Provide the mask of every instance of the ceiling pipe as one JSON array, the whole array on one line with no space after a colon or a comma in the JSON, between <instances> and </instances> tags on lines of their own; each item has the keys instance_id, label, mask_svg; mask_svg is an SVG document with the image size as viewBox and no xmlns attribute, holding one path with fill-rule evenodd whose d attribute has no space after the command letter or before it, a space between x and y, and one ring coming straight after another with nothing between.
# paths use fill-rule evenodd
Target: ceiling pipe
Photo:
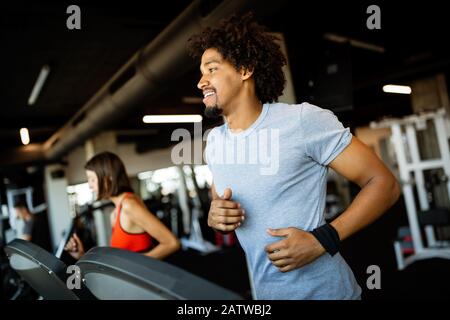
<instances>
[{"instance_id":1,"label":"ceiling pipe","mask_svg":"<svg viewBox=\"0 0 450 320\"><path fill-rule=\"evenodd\" d=\"M149 99L154 98L170 86L172 82L195 67L195 62L187 55L186 48L187 40L194 34L200 32L204 27L216 25L220 20L234 13L240 14L252 10L258 20L270 15L282 8L284 0L263 1L259 0L226 0L220 1L196 0L189 6L147 46L137 52L68 122L45 142L43 148L46 160L55 160L62 157L76 147L102 130L120 119L134 109L139 107L139 101L145 97Z\"/></svg>"}]
</instances>

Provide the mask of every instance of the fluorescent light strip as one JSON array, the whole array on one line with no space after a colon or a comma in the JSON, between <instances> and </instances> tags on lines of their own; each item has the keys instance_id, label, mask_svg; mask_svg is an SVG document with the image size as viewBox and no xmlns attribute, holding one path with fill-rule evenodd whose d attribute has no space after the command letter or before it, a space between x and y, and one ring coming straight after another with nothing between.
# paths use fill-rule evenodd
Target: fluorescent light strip
<instances>
[{"instance_id":1,"label":"fluorescent light strip","mask_svg":"<svg viewBox=\"0 0 450 320\"><path fill-rule=\"evenodd\" d=\"M324 36L325 39L333 42L340 43L345 43L349 42L352 46L381 53L385 53L385 48L377 45L361 41L347 37L331 33L325 33Z\"/></svg>"},{"instance_id":2,"label":"fluorescent light strip","mask_svg":"<svg viewBox=\"0 0 450 320\"><path fill-rule=\"evenodd\" d=\"M203 100L203 97L187 96L182 98L182 102L186 104L202 104Z\"/></svg>"},{"instance_id":3,"label":"fluorescent light strip","mask_svg":"<svg viewBox=\"0 0 450 320\"><path fill-rule=\"evenodd\" d=\"M411 87L407 86L397 85L387 85L383 86L383 91L387 93L391 93L406 94L411 94L412 90L411 91Z\"/></svg>"},{"instance_id":4,"label":"fluorescent light strip","mask_svg":"<svg viewBox=\"0 0 450 320\"><path fill-rule=\"evenodd\" d=\"M20 131L20 135L22 144L27 145L31 142L30 141L29 132L27 128L21 128Z\"/></svg>"},{"instance_id":5,"label":"fluorescent light strip","mask_svg":"<svg viewBox=\"0 0 450 320\"><path fill-rule=\"evenodd\" d=\"M32 105L35 103L46 80L50 71L50 67L48 65L44 65L41 70L37 80L33 88L30 96L28 100L28 105Z\"/></svg>"},{"instance_id":6,"label":"fluorescent light strip","mask_svg":"<svg viewBox=\"0 0 450 320\"><path fill-rule=\"evenodd\" d=\"M201 122L202 120L202 116L200 115L147 115L143 117L143 122L146 123L182 123Z\"/></svg>"}]
</instances>

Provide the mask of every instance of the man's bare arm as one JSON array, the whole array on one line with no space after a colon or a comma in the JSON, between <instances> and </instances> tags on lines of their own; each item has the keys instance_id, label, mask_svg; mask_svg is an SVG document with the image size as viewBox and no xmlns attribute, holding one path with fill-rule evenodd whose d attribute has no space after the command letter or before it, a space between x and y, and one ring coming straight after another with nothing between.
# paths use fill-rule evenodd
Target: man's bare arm
<instances>
[{"instance_id":1,"label":"man's bare arm","mask_svg":"<svg viewBox=\"0 0 450 320\"><path fill-rule=\"evenodd\" d=\"M357 184L362 188L351 204L342 214L331 223L335 228L339 234L341 241L373 222L378 218L397 201L400 195L400 187L395 177L372 150L354 136L350 145L338 156L329 164L332 169L349 180Z\"/></svg>"}]
</instances>

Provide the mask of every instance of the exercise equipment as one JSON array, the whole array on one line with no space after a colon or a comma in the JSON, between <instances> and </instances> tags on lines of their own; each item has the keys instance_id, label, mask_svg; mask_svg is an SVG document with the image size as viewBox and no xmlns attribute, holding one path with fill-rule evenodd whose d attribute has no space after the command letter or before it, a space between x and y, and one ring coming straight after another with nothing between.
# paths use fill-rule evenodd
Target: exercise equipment
<instances>
[{"instance_id":1,"label":"exercise equipment","mask_svg":"<svg viewBox=\"0 0 450 320\"><path fill-rule=\"evenodd\" d=\"M27 204L29 211L33 214L41 212L47 209L47 204L43 203L37 206L33 206L33 196L34 188L30 186L25 188L17 189L13 189L7 190L7 202L9 214L9 221L11 228L15 228L16 222L14 211L14 199L21 196L25 197L25 200Z\"/></svg>"},{"instance_id":2,"label":"exercise equipment","mask_svg":"<svg viewBox=\"0 0 450 320\"><path fill-rule=\"evenodd\" d=\"M56 250L54 253L55 256L60 259L63 254L65 246L73 234L76 233L81 239L86 249L86 239L82 238L82 234L87 232L90 240L89 243L90 244L89 248L96 244L92 237L92 233L94 233L98 230L92 230L95 228L95 224L93 221L93 212L102 210L105 208L114 205L110 202L105 202L97 201L92 204L87 204L79 208L75 211L75 215L70 221L67 227L62 234L62 238L58 245Z\"/></svg>"},{"instance_id":3,"label":"exercise equipment","mask_svg":"<svg viewBox=\"0 0 450 320\"><path fill-rule=\"evenodd\" d=\"M60 260L48 252L33 243L20 239L16 239L5 246L5 251L10 262L11 267L44 299L49 300L69 300L92 299L93 297L82 285L80 289L70 290L66 284L69 274L67 274L67 266ZM20 286L18 290L23 290ZM20 293L16 293L18 296Z\"/></svg>"},{"instance_id":4,"label":"exercise equipment","mask_svg":"<svg viewBox=\"0 0 450 320\"><path fill-rule=\"evenodd\" d=\"M128 300L165 300L169 299L184 300L192 299L215 300L239 300L243 298L233 292L167 263L130 251L107 247L97 247L88 251L76 264L81 270L80 289L69 289L67 285L68 278L73 274L68 274L66 264L48 252L30 242L17 238L4 247L11 266L43 299L54 300L83 300L87 299Z\"/></svg>"},{"instance_id":5,"label":"exercise equipment","mask_svg":"<svg viewBox=\"0 0 450 320\"><path fill-rule=\"evenodd\" d=\"M229 290L223 288L206 280L165 262L133 252L109 247L97 247L91 249L75 264L80 267L84 284L98 299L119 300L239 300L243 298Z\"/></svg>"},{"instance_id":6,"label":"exercise equipment","mask_svg":"<svg viewBox=\"0 0 450 320\"><path fill-rule=\"evenodd\" d=\"M407 256L414 253L414 249L412 239L411 232L409 226L403 226L398 229L397 234L397 238L396 243L397 241L400 246L401 251L397 249L396 255L397 254L402 254L402 256Z\"/></svg>"},{"instance_id":7,"label":"exercise equipment","mask_svg":"<svg viewBox=\"0 0 450 320\"><path fill-rule=\"evenodd\" d=\"M448 141L450 134L450 121L444 109L437 110L439 111L409 116L402 119L387 119L377 123L371 123L372 128L390 127L392 133L391 138L395 153L406 207L413 248L413 252L405 257L402 241L396 240L394 244L398 268L402 270L415 261L432 258L439 258L450 259L450 241L436 239L435 227L448 221L450 213L447 208L430 208L428 184L425 178L425 172L432 170L443 170L445 177L441 180L446 186L446 194L450 197L450 152ZM427 122L434 129L439 156L424 160L421 156L416 132L427 129ZM415 191L418 197L419 209L416 208ZM422 234L422 225L426 239L425 243Z\"/></svg>"},{"instance_id":8,"label":"exercise equipment","mask_svg":"<svg viewBox=\"0 0 450 320\"><path fill-rule=\"evenodd\" d=\"M191 248L205 254L213 253L220 250L220 248L204 238L199 219L203 216L203 212L200 197L199 199L198 185L195 179L195 173L192 166L188 167L189 175L185 173L182 167L178 165L177 170L178 170L180 179L178 189L180 204L183 214L183 222L185 234L189 234L189 236L185 236L181 238L181 242L183 249ZM189 206L189 196L186 179L190 179L194 187L195 195L191 200L193 205Z\"/></svg>"}]
</instances>

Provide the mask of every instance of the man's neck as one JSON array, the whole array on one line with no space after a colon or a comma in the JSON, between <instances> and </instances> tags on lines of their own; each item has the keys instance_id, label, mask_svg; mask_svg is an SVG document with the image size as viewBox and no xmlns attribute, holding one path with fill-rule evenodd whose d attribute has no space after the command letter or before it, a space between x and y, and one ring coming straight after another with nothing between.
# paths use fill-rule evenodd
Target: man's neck
<instances>
[{"instance_id":1,"label":"man's neck","mask_svg":"<svg viewBox=\"0 0 450 320\"><path fill-rule=\"evenodd\" d=\"M262 105L260 101L255 96L254 98L244 99L236 105L231 112L224 116L226 122L228 126L233 133L238 133L247 129L257 120L260 115L262 111Z\"/></svg>"}]
</instances>

